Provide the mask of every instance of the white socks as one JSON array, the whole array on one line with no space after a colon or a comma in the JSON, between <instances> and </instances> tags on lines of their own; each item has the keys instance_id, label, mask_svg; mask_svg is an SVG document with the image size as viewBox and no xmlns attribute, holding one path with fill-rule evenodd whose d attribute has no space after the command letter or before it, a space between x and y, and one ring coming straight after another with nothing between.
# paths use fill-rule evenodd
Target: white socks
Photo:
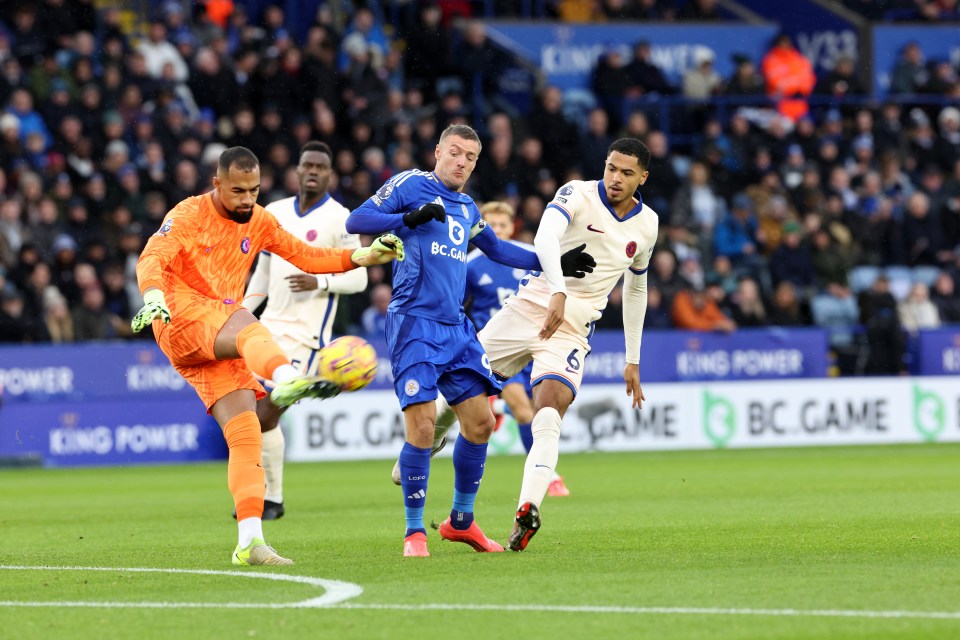
<instances>
[{"instance_id":1,"label":"white socks","mask_svg":"<svg viewBox=\"0 0 960 640\"><path fill-rule=\"evenodd\" d=\"M245 548L255 539L263 539L262 524L261 518L251 517L242 520L238 522L239 534L239 538L238 543L241 548Z\"/></svg>"},{"instance_id":2,"label":"white socks","mask_svg":"<svg viewBox=\"0 0 960 640\"><path fill-rule=\"evenodd\" d=\"M540 506L547 492L548 486L553 478L558 459L559 438L562 419L556 409L546 407L539 410L534 417L531 427L533 438L533 444L526 459L518 506L528 502Z\"/></svg>"},{"instance_id":3,"label":"white socks","mask_svg":"<svg viewBox=\"0 0 960 640\"><path fill-rule=\"evenodd\" d=\"M285 441L281 426L277 427L262 434L262 464L265 472L266 488L265 500L279 503L283 503L283 476Z\"/></svg>"},{"instance_id":4,"label":"white socks","mask_svg":"<svg viewBox=\"0 0 960 640\"><path fill-rule=\"evenodd\" d=\"M274 371L272 381L278 385L301 375L299 371L291 364L284 364L277 367Z\"/></svg>"}]
</instances>

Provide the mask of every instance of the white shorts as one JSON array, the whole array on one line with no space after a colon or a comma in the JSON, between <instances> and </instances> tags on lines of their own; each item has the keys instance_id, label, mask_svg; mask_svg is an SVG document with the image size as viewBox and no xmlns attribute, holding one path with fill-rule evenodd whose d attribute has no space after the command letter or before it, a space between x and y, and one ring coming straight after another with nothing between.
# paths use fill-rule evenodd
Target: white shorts
<instances>
[{"instance_id":1,"label":"white shorts","mask_svg":"<svg viewBox=\"0 0 960 640\"><path fill-rule=\"evenodd\" d=\"M576 396L582 381L584 361L590 350L587 338L581 335L567 322L563 323L550 339L544 341L538 337L546 318L546 309L530 301L514 297L509 299L503 308L494 315L478 336L490 362L491 368L497 376L507 379L519 372L532 358L534 362L531 379L532 386L545 379L555 379L567 385Z\"/></svg>"}]
</instances>

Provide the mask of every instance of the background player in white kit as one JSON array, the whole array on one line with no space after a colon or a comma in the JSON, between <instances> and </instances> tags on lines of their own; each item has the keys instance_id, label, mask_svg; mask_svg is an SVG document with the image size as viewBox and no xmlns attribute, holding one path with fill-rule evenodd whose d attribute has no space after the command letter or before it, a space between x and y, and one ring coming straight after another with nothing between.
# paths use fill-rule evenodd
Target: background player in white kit
<instances>
[{"instance_id":1,"label":"background player in white kit","mask_svg":"<svg viewBox=\"0 0 960 640\"><path fill-rule=\"evenodd\" d=\"M263 253L259 258L242 304L252 312L259 307L267 295L267 303L260 320L298 369L304 374L316 376L317 352L330 341L339 295L362 292L367 284L366 268L335 275L309 275L277 256ZM327 192L331 172L332 152L326 143L311 141L301 147L297 171L299 182L299 195L269 203L266 208L288 232L314 246L357 248L361 246L358 235L346 233L345 223L349 210L331 198ZM262 461L266 479L263 520L279 519L284 513L282 486L285 442L282 430L278 426L280 417L285 410L274 405L268 396L257 403L257 412L263 436Z\"/></svg>"},{"instance_id":2,"label":"background player in white kit","mask_svg":"<svg viewBox=\"0 0 960 640\"><path fill-rule=\"evenodd\" d=\"M658 215L644 203L637 189L647 180L650 152L640 140L624 137L610 145L602 181L572 181L561 188L545 210L534 242L543 272L522 282L516 295L509 298L478 335L494 371L502 379L511 378L533 358L534 416L532 426L533 444L526 459L519 504L508 546L515 551L523 551L540 526L540 507L558 460L558 446L562 417L574 399L580 385L594 323L599 319L612 289L624 274L623 319L626 346L625 383L634 408L639 408L644 399L639 380L639 356L646 305L646 273L658 235ZM596 267L582 279L564 278L559 264L562 252L583 244L596 261Z\"/></svg>"}]
</instances>

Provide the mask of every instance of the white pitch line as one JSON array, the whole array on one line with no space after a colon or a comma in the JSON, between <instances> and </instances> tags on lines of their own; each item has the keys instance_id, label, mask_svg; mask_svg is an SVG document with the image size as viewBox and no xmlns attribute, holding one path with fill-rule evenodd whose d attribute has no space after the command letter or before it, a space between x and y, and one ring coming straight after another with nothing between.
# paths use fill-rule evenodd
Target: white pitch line
<instances>
[{"instance_id":1,"label":"white pitch line","mask_svg":"<svg viewBox=\"0 0 960 640\"><path fill-rule=\"evenodd\" d=\"M293 603L240 603L138 602L54 601L39 602L19 601L0 601L0 607L127 608L240 609L273 609L308 608L422 611L475 611L585 613L647 615L685 615L860 618L885 619L929 619L960 620L960 611L948 612L926 611L875 611L867 610L726 608L597 606L466 604L439 603L429 604L357 604L345 602L362 594L363 588L353 583L304 576L240 571L196 570L185 569L25 566L0 565L0 570L83 571L162 573L226 576L291 582L325 588L324 596Z\"/></svg>"},{"instance_id":2,"label":"white pitch line","mask_svg":"<svg viewBox=\"0 0 960 640\"><path fill-rule=\"evenodd\" d=\"M47 606L69 607L144 608L307 608L329 607L363 594L363 588L356 584L334 580L276 573L263 573L252 571L230 571L123 567L114 568L71 566L26 566L0 565L0 570L79 571L161 573L223 576L271 580L304 584L324 589L325 593L321 596L294 603L209 603L143 602L98 602L90 601L68 602L34 602L0 601L0 606L40 607Z\"/></svg>"},{"instance_id":3,"label":"white pitch line","mask_svg":"<svg viewBox=\"0 0 960 640\"><path fill-rule=\"evenodd\" d=\"M343 603L330 607L340 609L437 610L467 611L534 612L582 613L640 614L685 615L726 615L789 617L822 617L928 619L937 619L960 620L960 612L908 611L828 610L729 608L599 606L469 604L369 604Z\"/></svg>"}]
</instances>

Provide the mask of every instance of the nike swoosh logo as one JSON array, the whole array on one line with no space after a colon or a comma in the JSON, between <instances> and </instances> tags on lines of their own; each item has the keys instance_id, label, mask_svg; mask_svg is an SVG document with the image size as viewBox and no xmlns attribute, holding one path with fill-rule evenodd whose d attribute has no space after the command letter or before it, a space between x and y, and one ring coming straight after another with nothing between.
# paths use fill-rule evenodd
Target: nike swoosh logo
<instances>
[{"instance_id":1,"label":"nike swoosh logo","mask_svg":"<svg viewBox=\"0 0 960 640\"><path fill-rule=\"evenodd\" d=\"M536 463L535 468L550 468L550 466L548 465L537 464Z\"/></svg>"},{"instance_id":2,"label":"nike swoosh logo","mask_svg":"<svg viewBox=\"0 0 960 640\"><path fill-rule=\"evenodd\" d=\"M600 233L605 233L604 231L599 229L593 228L593 226L589 224L588 223L587 228L588 230L593 232Z\"/></svg>"}]
</instances>

